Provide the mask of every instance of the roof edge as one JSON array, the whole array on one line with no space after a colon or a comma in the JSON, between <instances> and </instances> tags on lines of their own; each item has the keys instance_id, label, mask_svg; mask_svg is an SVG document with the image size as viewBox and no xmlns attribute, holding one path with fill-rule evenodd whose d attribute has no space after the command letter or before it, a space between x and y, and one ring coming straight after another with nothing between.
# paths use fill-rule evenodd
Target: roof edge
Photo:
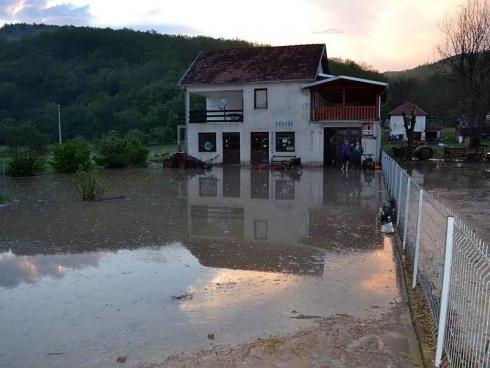
<instances>
[{"instance_id":1,"label":"roof edge","mask_svg":"<svg viewBox=\"0 0 490 368\"><path fill-rule=\"evenodd\" d=\"M338 76L334 76L331 78L329 78L314 82L303 86L303 88L310 88L315 86L332 82L338 80L342 79L359 82L364 83L377 85L381 86L388 87L389 84L385 82L378 81L348 76L344 75L340 75Z\"/></svg>"},{"instance_id":2,"label":"roof edge","mask_svg":"<svg viewBox=\"0 0 490 368\"><path fill-rule=\"evenodd\" d=\"M203 51L200 51L197 56L196 56L192 62L188 67L182 77L178 80L177 85L179 87L184 87L184 83L183 85L182 82L185 78L191 69L194 64L198 59L201 55Z\"/></svg>"},{"instance_id":3,"label":"roof edge","mask_svg":"<svg viewBox=\"0 0 490 368\"><path fill-rule=\"evenodd\" d=\"M408 104L410 104L414 106L417 111L416 112L416 116L429 116L429 115L426 111L421 108L416 104L409 101L407 101L394 109L387 114L390 116L402 116L403 114L398 113L397 110Z\"/></svg>"},{"instance_id":4,"label":"roof edge","mask_svg":"<svg viewBox=\"0 0 490 368\"><path fill-rule=\"evenodd\" d=\"M251 84L274 83L288 83L292 82L301 83L308 83L309 80L315 80L313 79L298 78L298 79L266 80L262 80L242 82L238 82L216 83L184 83L180 86L184 87L207 86L219 86L224 85L222 86L233 85L246 85Z\"/></svg>"}]
</instances>

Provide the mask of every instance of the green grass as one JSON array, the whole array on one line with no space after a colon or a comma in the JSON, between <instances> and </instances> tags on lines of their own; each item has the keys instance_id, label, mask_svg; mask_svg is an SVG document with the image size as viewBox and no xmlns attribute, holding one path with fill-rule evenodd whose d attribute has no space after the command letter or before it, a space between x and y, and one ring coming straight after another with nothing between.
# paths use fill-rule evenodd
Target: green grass
<instances>
[{"instance_id":1,"label":"green grass","mask_svg":"<svg viewBox=\"0 0 490 368\"><path fill-rule=\"evenodd\" d=\"M169 154L173 154L173 153L177 152L177 144L169 144L167 145L150 145L146 147L150 150L150 152L147 158L151 161L161 161L163 156L164 157Z\"/></svg>"},{"instance_id":2,"label":"green grass","mask_svg":"<svg viewBox=\"0 0 490 368\"><path fill-rule=\"evenodd\" d=\"M6 204L10 200L8 196L4 194L0 193L0 205Z\"/></svg>"}]
</instances>

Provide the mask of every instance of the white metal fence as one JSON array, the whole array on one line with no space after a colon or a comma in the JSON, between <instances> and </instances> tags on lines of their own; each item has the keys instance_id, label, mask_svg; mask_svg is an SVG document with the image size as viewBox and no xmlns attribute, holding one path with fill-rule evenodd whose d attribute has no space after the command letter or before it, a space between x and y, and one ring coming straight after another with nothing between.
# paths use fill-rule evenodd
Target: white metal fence
<instances>
[{"instance_id":1,"label":"white metal fence","mask_svg":"<svg viewBox=\"0 0 490 368\"><path fill-rule=\"evenodd\" d=\"M403 247L410 256L413 264L413 274L412 287L420 286L425 296L434 323L437 328L436 367L440 366L442 357L444 353L450 366L469 368L490 367L490 248L485 244L456 216L427 193L421 186L414 182L404 169L392 158L383 152L382 161L383 173L389 194L397 201L397 228L403 240Z\"/></svg>"}]
</instances>

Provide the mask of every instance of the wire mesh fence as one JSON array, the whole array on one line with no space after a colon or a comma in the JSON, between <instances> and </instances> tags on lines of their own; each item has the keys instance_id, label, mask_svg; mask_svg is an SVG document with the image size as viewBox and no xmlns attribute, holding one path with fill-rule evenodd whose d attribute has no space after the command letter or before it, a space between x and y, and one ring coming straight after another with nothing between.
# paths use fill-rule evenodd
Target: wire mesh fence
<instances>
[{"instance_id":1,"label":"wire mesh fence","mask_svg":"<svg viewBox=\"0 0 490 368\"><path fill-rule=\"evenodd\" d=\"M437 329L436 367L440 367L443 353L450 367L478 368L490 366L490 248L459 218L425 191L421 186L414 182L403 168L385 152L382 157L383 174L389 194L397 201L397 229L403 241L403 245L411 259L413 266L413 287L419 286L423 292L433 321Z\"/></svg>"}]
</instances>

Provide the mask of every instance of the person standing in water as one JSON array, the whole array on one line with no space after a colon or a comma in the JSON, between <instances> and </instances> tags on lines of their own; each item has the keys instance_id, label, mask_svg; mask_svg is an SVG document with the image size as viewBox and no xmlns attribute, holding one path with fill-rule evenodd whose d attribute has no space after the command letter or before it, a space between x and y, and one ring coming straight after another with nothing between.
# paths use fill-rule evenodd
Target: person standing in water
<instances>
[{"instance_id":1,"label":"person standing in water","mask_svg":"<svg viewBox=\"0 0 490 368\"><path fill-rule=\"evenodd\" d=\"M351 159L352 153L352 148L347 139L344 139L344 143L341 145L340 150L342 162L341 172L345 171L343 170L347 171L349 167L349 163Z\"/></svg>"},{"instance_id":2,"label":"person standing in water","mask_svg":"<svg viewBox=\"0 0 490 368\"><path fill-rule=\"evenodd\" d=\"M356 139L352 153L352 158L354 167L356 168L360 168L361 166L362 157L363 153L363 149L359 142L360 141Z\"/></svg>"}]
</instances>

